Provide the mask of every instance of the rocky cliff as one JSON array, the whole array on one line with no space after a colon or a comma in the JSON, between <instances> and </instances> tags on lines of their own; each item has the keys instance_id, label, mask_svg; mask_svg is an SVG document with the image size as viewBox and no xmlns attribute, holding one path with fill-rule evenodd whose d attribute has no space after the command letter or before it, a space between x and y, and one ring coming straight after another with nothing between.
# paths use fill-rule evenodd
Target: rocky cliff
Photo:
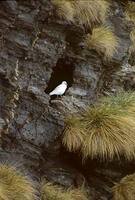
<instances>
[{"instance_id":1,"label":"rocky cliff","mask_svg":"<svg viewBox=\"0 0 135 200\"><path fill-rule=\"evenodd\" d=\"M111 199L111 188L114 182L120 180L121 177L133 171L134 167L134 163L129 163L124 161L118 162L117 160L112 163L107 162L103 163L96 160L90 160L82 164L80 157L75 154L68 153L61 145L61 138L64 128L64 121L65 117L71 114L85 110L86 107L97 100L100 96L114 93L122 89L127 90L135 90L135 64L133 55L128 53L131 45L130 34L134 24L127 22L124 17L125 5L122 1L116 0L111 2L110 12L107 21L108 24L114 27L115 34L119 37L119 45L117 53L114 55L111 61L106 61L93 50L88 50L80 45L84 36L85 32L84 28L69 23L56 17L55 9L49 0L11 0L0 1L0 105L0 120L1 142L0 159L3 161L13 162L18 164L25 168L33 178L38 181L42 177L67 187L73 185L81 185L84 181L90 191L93 200L104 200ZM64 80L68 82L68 89L63 97L50 99L48 93Z\"/></svg>"}]
</instances>

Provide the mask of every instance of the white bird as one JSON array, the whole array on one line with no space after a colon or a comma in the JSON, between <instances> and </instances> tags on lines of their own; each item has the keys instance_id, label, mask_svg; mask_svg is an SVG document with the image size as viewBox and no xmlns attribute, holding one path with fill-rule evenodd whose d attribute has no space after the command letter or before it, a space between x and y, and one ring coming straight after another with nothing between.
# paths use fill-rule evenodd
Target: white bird
<instances>
[{"instance_id":1,"label":"white bird","mask_svg":"<svg viewBox=\"0 0 135 200\"><path fill-rule=\"evenodd\" d=\"M56 87L53 91L49 93L50 96L55 95L60 95L60 96L64 94L67 88L67 84L68 85L66 81L63 81L61 84Z\"/></svg>"}]
</instances>

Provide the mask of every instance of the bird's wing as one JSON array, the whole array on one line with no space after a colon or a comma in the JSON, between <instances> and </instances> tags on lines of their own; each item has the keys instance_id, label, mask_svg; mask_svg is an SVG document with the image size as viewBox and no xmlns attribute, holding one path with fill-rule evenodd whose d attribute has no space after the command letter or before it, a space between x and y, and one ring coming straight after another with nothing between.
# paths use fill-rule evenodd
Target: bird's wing
<instances>
[{"instance_id":1,"label":"bird's wing","mask_svg":"<svg viewBox=\"0 0 135 200\"><path fill-rule=\"evenodd\" d=\"M50 91L50 95L57 94L58 94L62 91L60 90L63 90L63 85L61 84L62 85L58 85L51 93Z\"/></svg>"}]
</instances>

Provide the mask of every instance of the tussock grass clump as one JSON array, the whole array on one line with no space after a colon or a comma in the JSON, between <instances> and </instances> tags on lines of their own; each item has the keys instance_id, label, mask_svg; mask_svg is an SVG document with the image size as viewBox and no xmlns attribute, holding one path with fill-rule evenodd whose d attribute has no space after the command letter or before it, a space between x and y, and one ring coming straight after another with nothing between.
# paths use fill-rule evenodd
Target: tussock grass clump
<instances>
[{"instance_id":1,"label":"tussock grass clump","mask_svg":"<svg viewBox=\"0 0 135 200\"><path fill-rule=\"evenodd\" d=\"M128 2L126 8L125 14L126 18L128 21L133 21L131 22L135 23L135 2Z\"/></svg>"},{"instance_id":2,"label":"tussock grass clump","mask_svg":"<svg viewBox=\"0 0 135 200\"><path fill-rule=\"evenodd\" d=\"M77 19L81 25L84 25L88 27L91 27L91 25L102 23L104 22L107 16L108 11L109 7L109 2L102 0L98 0L92 1L94 0L84 0L86 1L78 0L74 0L73 3L74 1L75 14Z\"/></svg>"},{"instance_id":3,"label":"tussock grass clump","mask_svg":"<svg viewBox=\"0 0 135 200\"><path fill-rule=\"evenodd\" d=\"M121 183L119 183L114 186L112 190L113 190L113 200L134 200L135 198L135 173L131 175L129 175L123 178L120 182Z\"/></svg>"},{"instance_id":4,"label":"tussock grass clump","mask_svg":"<svg viewBox=\"0 0 135 200\"><path fill-rule=\"evenodd\" d=\"M81 145L83 141L84 136L83 127L81 121L82 120L78 118L80 117L71 116L73 117L68 118L66 121L67 126L66 127L64 131L64 134L63 143L66 147L67 145L68 150L71 151L76 151L80 149L81 147Z\"/></svg>"},{"instance_id":5,"label":"tussock grass clump","mask_svg":"<svg viewBox=\"0 0 135 200\"><path fill-rule=\"evenodd\" d=\"M92 106L88 108L85 112L81 114L79 126L74 119L74 122L71 117L67 122L66 128L63 135L63 143L69 151L80 150L84 159L88 157L95 158L97 157L103 159L108 159L112 160L115 157L120 158L121 155L130 160L135 157L135 119L134 121L135 113L135 93L128 92L124 92L114 96L103 98L99 102ZM74 138L74 127L77 126L79 127L75 133L78 142L73 142ZM81 144L79 139L81 136ZM67 128L69 126L71 131ZM81 132L79 130L81 126Z\"/></svg>"},{"instance_id":6,"label":"tussock grass clump","mask_svg":"<svg viewBox=\"0 0 135 200\"><path fill-rule=\"evenodd\" d=\"M99 23L103 23L105 21L109 8L110 3L104 0L94 0L96 1L90 0L84 0L86 1L78 0L52 0L53 5L56 7L56 10L59 16L60 17L75 24L76 22L77 21L80 25L90 27L95 24Z\"/></svg>"},{"instance_id":7,"label":"tussock grass clump","mask_svg":"<svg viewBox=\"0 0 135 200\"><path fill-rule=\"evenodd\" d=\"M133 52L135 53L135 28L131 31L130 35L130 39L132 43L132 45L130 47L130 53L134 53Z\"/></svg>"},{"instance_id":8,"label":"tussock grass clump","mask_svg":"<svg viewBox=\"0 0 135 200\"><path fill-rule=\"evenodd\" d=\"M126 92L122 91L120 92L115 96L112 96L104 97L101 99L101 103L108 104L106 105L110 104L113 108L114 107L121 112L127 114L127 112L131 115L132 113L134 117L135 115L135 92L130 91Z\"/></svg>"},{"instance_id":9,"label":"tussock grass clump","mask_svg":"<svg viewBox=\"0 0 135 200\"><path fill-rule=\"evenodd\" d=\"M74 20L74 10L73 6L72 1L64 0L52 0L53 5L56 7L56 11L60 18L61 18L69 22L73 22Z\"/></svg>"},{"instance_id":10,"label":"tussock grass clump","mask_svg":"<svg viewBox=\"0 0 135 200\"><path fill-rule=\"evenodd\" d=\"M118 42L118 38L109 27L101 26L97 28L94 28L92 31L92 35L88 33L85 39L85 44L89 49L93 49L97 51L100 55L104 55L104 58L107 59L111 59L113 55L117 52Z\"/></svg>"},{"instance_id":11,"label":"tussock grass clump","mask_svg":"<svg viewBox=\"0 0 135 200\"><path fill-rule=\"evenodd\" d=\"M127 20L130 21L135 25L135 2L128 2L126 8L125 15ZM130 54L135 53L135 28L131 31L130 35L130 39L132 43L130 47L129 52L132 53Z\"/></svg>"},{"instance_id":12,"label":"tussock grass clump","mask_svg":"<svg viewBox=\"0 0 135 200\"><path fill-rule=\"evenodd\" d=\"M15 168L7 166L8 165L2 165L1 163L0 168L0 199L3 200L34 200L34 190L30 181L24 176L19 173Z\"/></svg>"},{"instance_id":13,"label":"tussock grass clump","mask_svg":"<svg viewBox=\"0 0 135 200\"><path fill-rule=\"evenodd\" d=\"M42 185L41 192L41 199L44 200L88 200L87 195L84 189L83 188L75 189L71 189L65 190L59 186L55 185L54 185L51 183L45 183Z\"/></svg>"}]
</instances>

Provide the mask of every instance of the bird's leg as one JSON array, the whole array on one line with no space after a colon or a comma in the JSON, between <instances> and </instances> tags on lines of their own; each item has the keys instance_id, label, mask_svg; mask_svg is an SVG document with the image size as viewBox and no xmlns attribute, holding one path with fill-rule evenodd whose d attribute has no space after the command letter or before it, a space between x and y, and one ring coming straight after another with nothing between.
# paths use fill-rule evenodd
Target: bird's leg
<instances>
[{"instance_id":1,"label":"bird's leg","mask_svg":"<svg viewBox=\"0 0 135 200\"><path fill-rule=\"evenodd\" d=\"M60 97L62 96L58 95L57 94L58 99L62 99Z\"/></svg>"}]
</instances>

